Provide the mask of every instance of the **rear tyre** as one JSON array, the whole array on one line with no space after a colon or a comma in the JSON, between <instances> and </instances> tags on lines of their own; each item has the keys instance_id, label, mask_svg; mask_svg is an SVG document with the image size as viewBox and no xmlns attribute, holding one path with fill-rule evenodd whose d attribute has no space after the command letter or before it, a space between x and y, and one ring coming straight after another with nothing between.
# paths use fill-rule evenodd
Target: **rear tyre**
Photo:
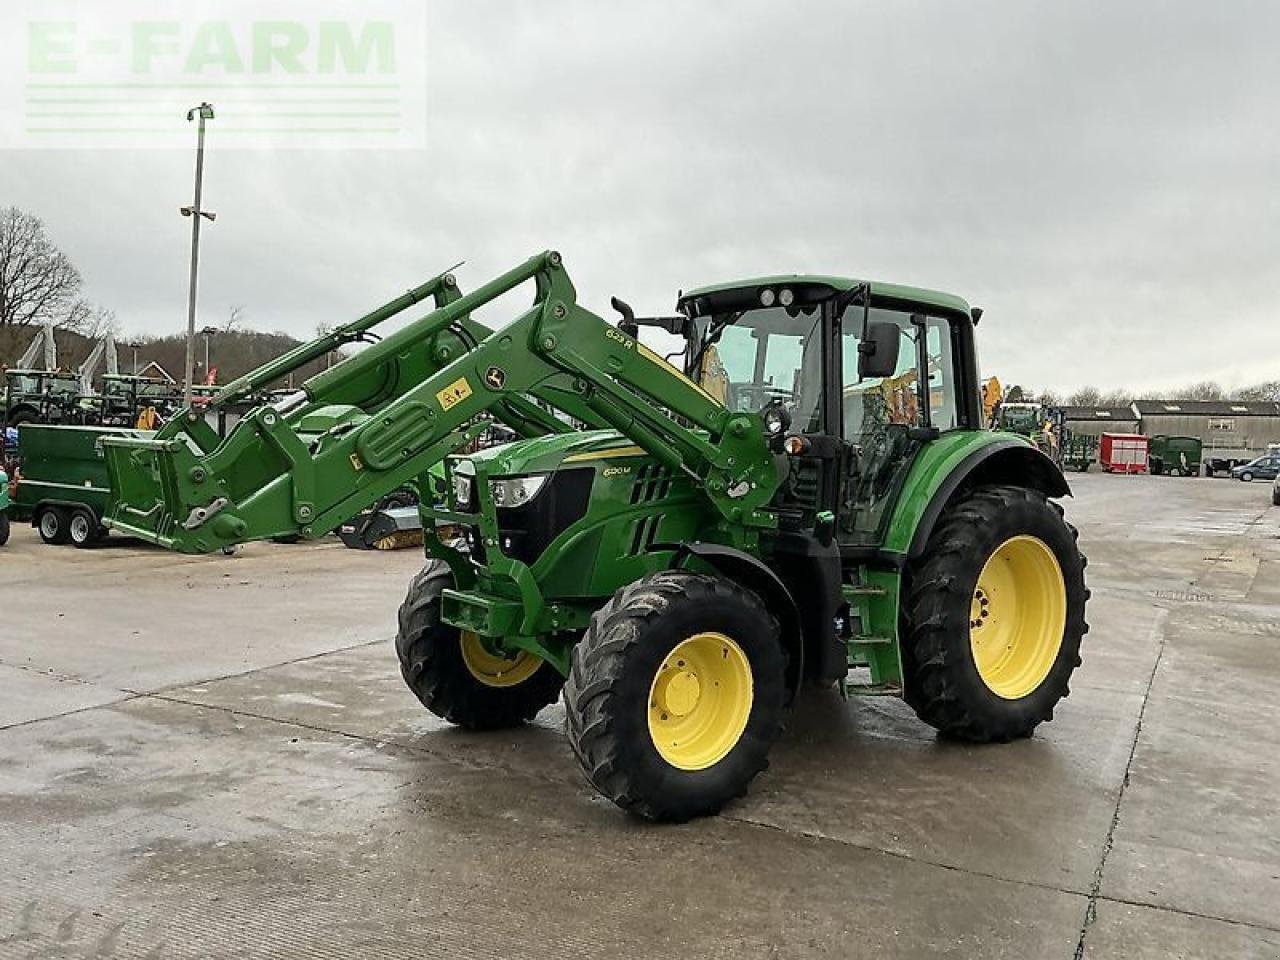
<instances>
[{"instance_id":1,"label":"rear tyre","mask_svg":"<svg viewBox=\"0 0 1280 960\"><path fill-rule=\"evenodd\" d=\"M41 538L46 544L55 545L62 545L67 543L69 539L69 518L66 510L62 507L51 506L41 508L36 517L35 524Z\"/></svg>"},{"instance_id":2,"label":"rear tyre","mask_svg":"<svg viewBox=\"0 0 1280 960\"><path fill-rule=\"evenodd\" d=\"M494 730L518 726L532 719L540 710L556 701L565 680L550 664L523 650L511 657L502 657L488 651L475 634L461 632L440 620L442 591L454 585L451 569L443 561L433 560L414 578L399 612L399 630L395 642L403 679L420 701L434 714L454 724L473 730Z\"/></svg>"},{"instance_id":3,"label":"rear tyre","mask_svg":"<svg viewBox=\"0 0 1280 960\"><path fill-rule=\"evenodd\" d=\"M1079 647L1088 628L1083 615L1088 594L1083 573L1086 561L1077 548L1075 529L1065 522L1060 508L1030 489L992 486L977 489L946 511L930 539L924 559L908 570L903 617L904 696L922 720L949 736L974 742L1005 741L1030 735L1039 723L1051 720L1056 703L1069 694L1069 678L1080 662Z\"/></svg>"},{"instance_id":4,"label":"rear tyre","mask_svg":"<svg viewBox=\"0 0 1280 960\"><path fill-rule=\"evenodd\" d=\"M68 541L78 548L84 548L92 545L100 539L100 528L96 517L89 510L82 508L76 508L70 512L67 527Z\"/></svg>"},{"instance_id":5,"label":"rear tyre","mask_svg":"<svg viewBox=\"0 0 1280 960\"><path fill-rule=\"evenodd\" d=\"M7 512L0 511L0 547L6 544L10 536L11 530L11 522Z\"/></svg>"},{"instance_id":6,"label":"rear tyre","mask_svg":"<svg viewBox=\"0 0 1280 960\"><path fill-rule=\"evenodd\" d=\"M584 639L575 646L565 692L568 739L588 781L603 795L625 810L652 820L679 821L716 813L729 801L746 793L750 781L767 767L767 753L782 730L786 697L786 657L779 640L779 626L756 594L723 578L669 570L622 588L593 617Z\"/></svg>"}]
</instances>

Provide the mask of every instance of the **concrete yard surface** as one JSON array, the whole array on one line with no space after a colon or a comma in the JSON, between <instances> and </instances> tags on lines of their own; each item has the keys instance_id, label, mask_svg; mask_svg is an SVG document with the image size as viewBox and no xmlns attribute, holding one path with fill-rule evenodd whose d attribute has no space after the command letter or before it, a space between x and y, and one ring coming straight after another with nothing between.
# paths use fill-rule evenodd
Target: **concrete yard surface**
<instances>
[{"instance_id":1,"label":"concrete yard surface","mask_svg":"<svg viewBox=\"0 0 1280 960\"><path fill-rule=\"evenodd\" d=\"M521 731L479 735L455 731L423 710L401 682L391 644L397 607L421 555L348 551L336 543L246 546L235 557L183 557L117 539L93 551L46 546L20 526L0 557L0 959L50 957L530 957L653 957L1280 958L1280 516L1266 483L1089 474L1070 478L1077 496L1066 504L1089 559L1090 629L1069 698L1033 739L997 747L941 742L901 701L806 693L751 793L718 817L673 827L639 823L591 793L565 744L559 705Z\"/></svg>"}]
</instances>

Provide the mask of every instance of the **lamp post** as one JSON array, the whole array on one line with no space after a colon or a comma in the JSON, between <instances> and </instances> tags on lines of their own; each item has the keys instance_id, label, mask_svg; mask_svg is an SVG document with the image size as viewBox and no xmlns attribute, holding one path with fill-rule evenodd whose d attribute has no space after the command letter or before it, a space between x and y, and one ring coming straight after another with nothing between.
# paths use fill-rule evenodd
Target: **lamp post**
<instances>
[{"instance_id":1,"label":"lamp post","mask_svg":"<svg viewBox=\"0 0 1280 960\"><path fill-rule=\"evenodd\" d=\"M205 350L204 365L205 375L207 379L211 371L210 356L210 338L220 332L217 327L209 326L205 326L200 332L204 339L204 346Z\"/></svg>"},{"instance_id":2,"label":"lamp post","mask_svg":"<svg viewBox=\"0 0 1280 960\"><path fill-rule=\"evenodd\" d=\"M179 208L181 214L192 219L192 242L186 347L184 391L184 407L191 408L193 391L195 323L196 310L200 227L202 217L212 221L216 220L216 214L204 211L201 207L206 122L215 116L213 106L207 102L202 102L199 106L190 110L187 115L188 122L198 118L198 136L194 199L192 206Z\"/></svg>"}]
</instances>

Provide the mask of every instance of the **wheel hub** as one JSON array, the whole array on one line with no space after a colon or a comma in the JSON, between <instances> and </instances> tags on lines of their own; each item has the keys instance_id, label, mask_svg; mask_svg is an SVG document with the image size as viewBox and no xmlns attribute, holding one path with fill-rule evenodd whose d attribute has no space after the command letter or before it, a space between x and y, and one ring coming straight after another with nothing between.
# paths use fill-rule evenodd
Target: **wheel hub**
<instances>
[{"instance_id":1,"label":"wheel hub","mask_svg":"<svg viewBox=\"0 0 1280 960\"><path fill-rule=\"evenodd\" d=\"M465 631L460 634L459 639L464 664L475 679L487 686L502 688L515 686L529 679L543 664L541 659L523 650L510 657L504 657L490 652L476 633Z\"/></svg>"},{"instance_id":2,"label":"wheel hub","mask_svg":"<svg viewBox=\"0 0 1280 960\"><path fill-rule=\"evenodd\" d=\"M992 553L980 573L970 606L970 644L975 665L986 686L1003 699L1021 699L1036 690L1052 669L1062 644L1066 618L1066 589L1058 559L1044 542L1032 536L1020 535L1007 540Z\"/></svg>"},{"instance_id":3,"label":"wheel hub","mask_svg":"<svg viewBox=\"0 0 1280 960\"><path fill-rule=\"evenodd\" d=\"M737 643L724 634L701 632L677 644L660 665L651 685L648 707L648 726L651 739L659 755L672 766L685 770L702 770L722 760L735 746L745 730L753 701L752 674L749 660Z\"/></svg>"},{"instance_id":4,"label":"wheel hub","mask_svg":"<svg viewBox=\"0 0 1280 960\"><path fill-rule=\"evenodd\" d=\"M681 670L670 675L659 688L658 697L659 704L668 715L678 717L688 716L697 706L701 692L701 685L696 675L688 670Z\"/></svg>"}]
</instances>

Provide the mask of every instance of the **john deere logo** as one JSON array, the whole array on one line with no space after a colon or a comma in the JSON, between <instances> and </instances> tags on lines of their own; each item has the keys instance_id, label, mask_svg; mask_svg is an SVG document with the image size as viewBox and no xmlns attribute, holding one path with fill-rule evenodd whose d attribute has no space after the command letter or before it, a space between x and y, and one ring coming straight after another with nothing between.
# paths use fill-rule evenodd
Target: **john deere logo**
<instances>
[{"instance_id":1,"label":"john deere logo","mask_svg":"<svg viewBox=\"0 0 1280 960\"><path fill-rule=\"evenodd\" d=\"M504 370L496 366L490 366L487 370L484 378L487 385L494 390L501 390L505 385L507 376Z\"/></svg>"}]
</instances>

